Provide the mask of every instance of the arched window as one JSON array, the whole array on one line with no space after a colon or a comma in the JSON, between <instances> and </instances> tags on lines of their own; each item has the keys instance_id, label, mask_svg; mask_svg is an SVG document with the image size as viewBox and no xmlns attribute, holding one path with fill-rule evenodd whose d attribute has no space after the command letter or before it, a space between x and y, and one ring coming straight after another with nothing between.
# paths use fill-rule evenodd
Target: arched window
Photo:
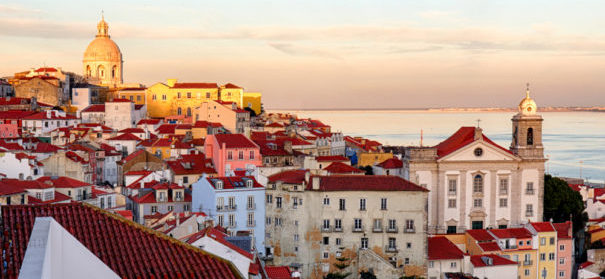
<instances>
[{"instance_id":1,"label":"arched window","mask_svg":"<svg viewBox=\"0 0 605 279\"><path fill-rule=\"evenodd\" d=\"M187 116L191 116L192 114L191 113L191 109L189 106L187 109Z\"/></svg>"},{"instance_id":2,"label":"arched window","mask_svg":"<svg viewBox=\"0 0 605 279\"><path fill-rule=\"evenodd\" d=\"M182 110L181 107L178 107L177 111L177 115L181 115L182 114Z\"/></svg>"},{"instance_id":3,"label":"arched window","mask_svg":"<svg viewBox=\"0 0 605 279\"><path fill-rule=\"evenodd\" d=\"M527 145L533 145L533 128L528 128L527 133Z\"/></svg>"},{"instance_id":4,"label":"arched window","mask_svg":"<svg viewBox=\"0 0 605 279\"><path fill-rule=\"evenodd\" d=\"M90 65L87 65L86 68L86 74L89 78L91 75L91 70Z\"/></svg>"},{"instance_id":5,"label":"arched window","mask_svg":"<svg viewBox=\"0 0 605 279\"><path fill-rule=\"evenodd\" d=\"M104 72L104 67L101 65L99 65L97 70L98 74L97 76L101 78L103 78L105 73Z\"/></svg>"},{"instance_id":6,"label":"arched window","mask_svg":"<svg viewBox=\"0 0 605 279\"><path fill-rule=\"evenodd\" d=\"M476 193L482 193L483 191L483 178L480 174L476 174L473 180L473 192Z\"/></svg>"},{"instance_id":7,"label":"arched window","mask_svg":"<svg viewBox=\"0 0 605 279\"><path fill-rule=\"evenodd\" d=\"M114 78L116 77L117 67L115 66L112 67L111 77Z\"/></svg>"}]
</instances>

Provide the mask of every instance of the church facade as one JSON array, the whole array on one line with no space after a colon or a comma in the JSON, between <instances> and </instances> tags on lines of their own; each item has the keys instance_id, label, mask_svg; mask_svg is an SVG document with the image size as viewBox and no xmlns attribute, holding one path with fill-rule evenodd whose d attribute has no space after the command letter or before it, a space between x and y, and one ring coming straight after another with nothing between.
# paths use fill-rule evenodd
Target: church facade
<instances>
[{"instance_id":1,"label":"church facade","mask_svg":"<svg viewBox=\"0 0 605 279\"><path fill-rule=\"evenodd\" d=\"M408 147L404 156L405 175L409 180L430 190L428 205L428 233L452 233L463 232L468 229L514 227L529 222L542 221L545 161L542 142L542 117L536 113L536 103L530 98L528 89L526 98L519 103L519 111L512 119L512 140L510 148L505 148L497 144L484 135L480 127L462 127L450 137L433 147Z\"/></svg>"},{"instance_id":2,"label":"church facade","mask_svg":"<svg viewBox=\"0 0 605 279\"><path fill-rule=\"evenodd\" d=\"M110 37L108 30L108 26L103 17L97 26L97 33L96 37L88 46L84 54L83 61L83 75L90 83L98 85L105 86L112 88L120 87L123 83L123 65L122 54L118 46Z\"/></svg>"}]
</instances>

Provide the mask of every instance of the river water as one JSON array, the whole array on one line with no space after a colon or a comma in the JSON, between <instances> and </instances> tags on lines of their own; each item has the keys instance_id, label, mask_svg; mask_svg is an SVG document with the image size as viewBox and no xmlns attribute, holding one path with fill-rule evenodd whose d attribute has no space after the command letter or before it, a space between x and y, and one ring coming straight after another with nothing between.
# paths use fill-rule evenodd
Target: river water
<instances>
[{"instance_id":1,"label":"river water","mask_svg":"<svg viewBox=\"0 0 605 279\"><path fill-rule=\"evenodd\" d=\"M325 123L332 126L333 131L341 131L346 135L367 137L378 141L386 145L419 145L421 130L423 131L423 145L432 146L447 138L462 126L475 126L479 123L485 135L507 149L510 145L512 134L511 119L515 112L443 112L411 110L372 110L364 111L360 110L316 111L307 110L305 111L289 111L301 117L308 117L321 120ZM547 172L557 176L580 177L596 182L604 183L605 179L605 113L593 112L545 112L540 114L544 117L543 134L543 143L546 155L549 159L546 165Z\"/></svg>"}]
</instances>

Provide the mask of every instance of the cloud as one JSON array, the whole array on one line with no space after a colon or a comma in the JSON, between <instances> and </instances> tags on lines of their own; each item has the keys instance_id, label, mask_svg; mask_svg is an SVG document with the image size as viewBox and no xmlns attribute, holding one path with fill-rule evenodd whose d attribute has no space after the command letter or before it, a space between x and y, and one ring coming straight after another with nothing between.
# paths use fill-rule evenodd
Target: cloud
<instances>
[{"instance_id":1,"label":"cloud","mask_svg":"<svg viewBox=\"0 0 605 279\"><path fill-rule=\"evenodd\" d=\"M16 5L12 5L0 4L0 14L15 15L26 15L37 14L41 13L41 10L37 9L30 9L20 6Z\"/></svg>"}]
</instances>

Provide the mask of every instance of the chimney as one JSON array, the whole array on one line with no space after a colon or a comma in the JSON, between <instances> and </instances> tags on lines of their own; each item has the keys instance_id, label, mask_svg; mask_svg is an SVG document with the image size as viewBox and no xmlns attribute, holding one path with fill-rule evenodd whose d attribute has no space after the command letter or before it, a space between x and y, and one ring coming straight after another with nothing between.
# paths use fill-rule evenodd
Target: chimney
<instances>
[{"instance_id":1,"label":"chimney","mask_svg":"<svg viewBox=\"0 0 605 279\"><path fill-rule=\"evenodd\" d=\"M312 189L315 190L319 190L320 186L320 182L321 180L319 176L313 176L312 179Z\"/></svg>"},{"instance_id":2,"label":"chimney","mask_svg":"<svg viewBox=\"0 0 605 279\"><path fill-rule=\"evenodd\" d=\"M308 183L310 182L310 172L308 169L305 173L305 182Z\"/></svg>"},{"instance_id":3,"label":"chimney","mask_svg":"<svg viewBox=\"0 0 605 279\"><path fill-rule=\"evenodd\" d=\"M181 214L177 213L176 214L176 226L179 226L180 224L180 220L179 215Z\"/></svg>"},{"instance_id":4,"label":"chimney","mask_svg":"<svg viewBox=\"0 0 605 279\"><path fill-rule=\"evenodd\" d=\"M481 140L483 138L482 135L482 129L479 127L475 127L474 136L474 140Z\"/></svg>"},{"instance_id":5,"label":"chimney","mask_svg":"<svg viewBox=\"0 0 605 279\"><path fill-rule=\"evenodd\" d=\"M140 184L140 188L143 189L144 187L144 183L145 185L144 181L141 181Z\"/></svg>"},{"instance_id":6,"label":"chimney","mask_svg":"<svg viewBox=\"0 0 605 279\"><path fill-rule=\"evenodd\" d=\"M288 153L292 153L292 141L284 141L284 148Z\"/></svg>"}]
</instances>

